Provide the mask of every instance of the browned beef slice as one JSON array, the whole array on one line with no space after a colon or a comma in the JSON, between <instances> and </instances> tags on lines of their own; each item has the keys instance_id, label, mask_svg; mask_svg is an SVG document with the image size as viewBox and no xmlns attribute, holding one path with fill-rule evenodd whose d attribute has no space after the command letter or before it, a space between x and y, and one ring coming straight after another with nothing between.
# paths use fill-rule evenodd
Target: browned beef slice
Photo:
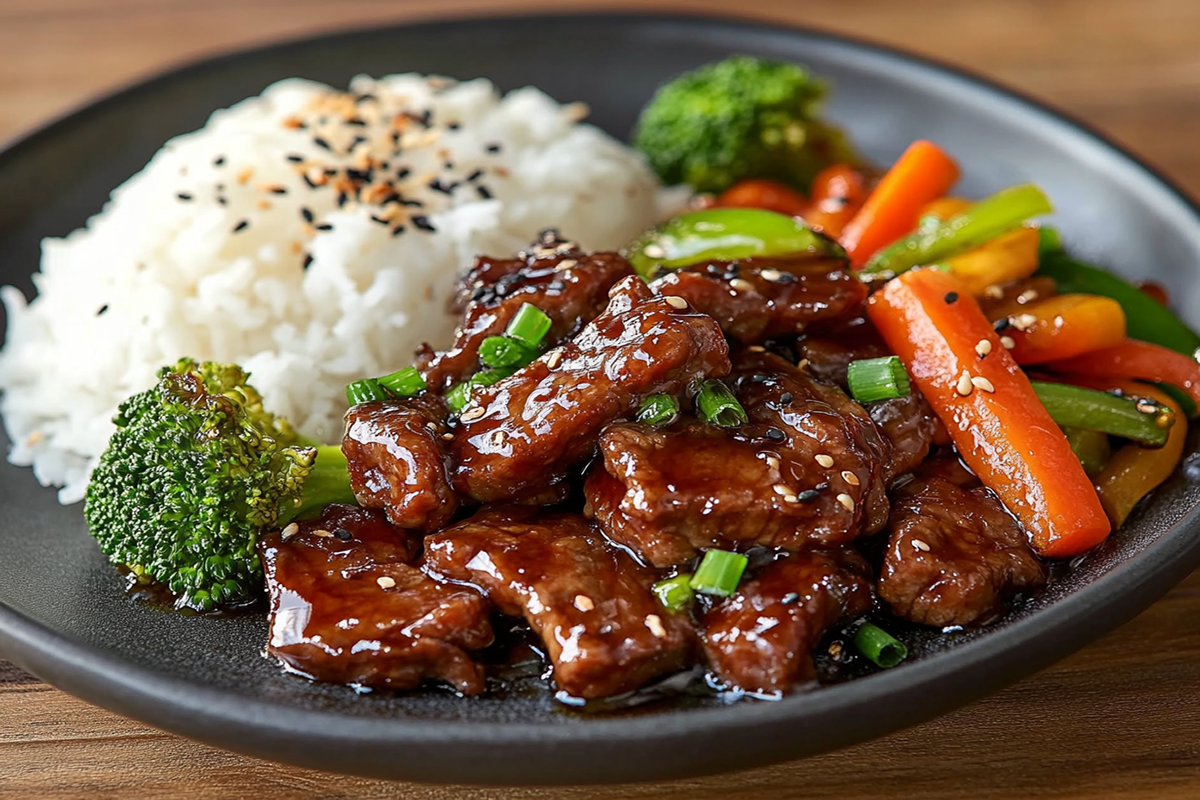
<instances>
[{"instance_id":1,"label":"browned beef slice","mask_svg":"<svg viewBox=\"0 0 1200 800\"><path fill-rule=\"evenodd\" d=\"M426 540L425 568L449 579L468 582L481 588L503 613L524 616L546 647L556 685L570 696L592 699L634 690L652 678L687 666L694 651L695 635L687 616L666 611L649 590L656 576L620 550L607 544L592 524L576 514L542 514L526 507L487 510Z\"/></svg>"},{"instance_id":2,"label":"browned beef slice","mask_svg":"<svg viewBox=\"0 0 1200 800\"><path fill-rule=\"evenodd\" d=\"M734 595L718 603L703 617L703 643L711 668L723 682L743 690L766 694L780 694L815 677L811 651L826 630L838 621L867 612L873 603L865 565L855 553L808 551L779 558L762 569L749 580L745 580Z\"/></svg>"},{"instance_id":3,"label":"browned beef slice","mask_svg":"<svg viewBox=\"0 0 1200 800\"><path fill-rule=\"evenodd\" d=\"M404 400L361 404L351 407L346 415L342 449L347 458L351 483L356 498L363 507L385 509L389 520L399 527L420 530L433 530L441 527L451 519L458 505L458 499L449 482L450 462L443 435L447 433L445 405L439 396L424 395Z\"/></svg>"},{"instance_id":4,"label":"browned beef slice","mask_svg":"<svg viewBox=\"0 0 1200 800\"><path fill-rule=\"evenodd\" d=\"M606 308L608 291L621 279L634 273L625 258L613 252L585 253L574 244L560 239L549 230L528 250L511 259L479 258L474 267L460 282L454 306L464 314L452 348L439 354L426 347L417 356L417 364L433 391L440 392L481 369L476 352L486 337L502 334L523 303L534 304L551 318L552 325L544 340L550 345L576 333Z\"/></svg>"},{"instance_id":5,"label":"browned beef slice","mask_svg":"<svg viewBox=\"0 0 1200 800\"><path fill-rule=\"evenodd\" d=\"M782 336L794 336L817 324L831 322L858 311L867 296L867 287L850 273L844 260L804 254L792 256L767 258L762 257L703 263L671 271L651 284L658 293L685 297L697 308L716 318L727 335L746 345Z\"/></svg>"},{"instance_id":6,"label":"browned beef slice","mask_svg":"<svg viewBox=\"0 0 1200 800\"><path fill-rule=\"evenodd\" d=\"M409 690L427 680L442 680L463 694L478 694L485 689L483 669L467 652L487 646L493 638L485 599L471 588L440 584L408 564L420 548L420 540L392 527L380 512L347 506L331 506L318 518L266 535L258 544L267 577L271 607L267 650L290 670L320 681Z\"/></svg>"},{"instance_id":7,"label":"browned beef slice","mask_svg":"<svg viewBox=\"0 0 1200 800\"><path fill-rule=\"evenodd\" d=\"M688 418L662 430L635 423L614 423L601 436L602 469L595 468L585 487L589 508L610 538L637 551L646 562L658 567L683 564L704 547L736 548L759 544L796 550L815 544L836 545L881 528L888 510L882 475L889 448L864 411L835 388L818 383L782 358L762 352L739 352L730 379L750 421L737 429L723 429Z\"/></svg>"},{"instance_id":8,"label":"browned beef slice","mask_svg":"<svg viewBox=\"0 0 1200 800\"><path fill-rule=\"evenodd\" d=\"M1002 612L1007 601L1017 592L1040 588L1048 577L1045 566L1037 559L1023 530L990 491L982 487L967 491L941 478L915 479L897 493L889 526L890 537L880 578L879 593L897 615L921 624L939 626L980 624Z\"/></svg>"},{"instance_id":9,"label":"browned beef slice","mask_svg":"<svg viewBox=\"0 0 1200 800\"><path fill-rule=\"evenodd\" d=\"M574 338L507 378L474 392L467 408L462 412L451 448L457 464L454 487L482 503L541 491L565 481L569 471L594 454L599 433L611 420L631 414L644 396L660 392L678 393L701 377L725 375L729 369L728 349L718 325L710 317L698 313L681 300L653 295L642 281L632 276L614 287L609 307Z\"/></svg>"}]
</instances>

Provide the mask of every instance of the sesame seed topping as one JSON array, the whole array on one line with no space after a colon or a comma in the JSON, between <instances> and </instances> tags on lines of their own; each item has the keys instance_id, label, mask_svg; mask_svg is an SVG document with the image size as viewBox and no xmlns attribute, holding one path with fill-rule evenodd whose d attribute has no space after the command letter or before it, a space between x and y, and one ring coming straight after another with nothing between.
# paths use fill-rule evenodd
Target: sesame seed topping
<instances>
[{"instance_id":1,"label":"sesame seed topping","mask_svg":"<svg viewBox=\"0 0 1200 800\"><path fill-rule=\"evenodd\" d=\"M254 171L253 167L246 167L236 175L236 180L239 184L244 185L252 178Z\"/></svg>"},{"instance_id":2,"label":"sesame seed topping","mask_svg":"<svg viewBox=\"0 0 1200 800\"><path fill-rule=\"evenodd\" d=\"M486 152L493 154L501 152L501 145L498 143L490 143L485 146Z\"/></svg>"},{"instance_id":3,"label":"sesame seed topping","mask_svg":"<svg viewBox=\"0 0 1200 800\"><path fill-rule=\"evenodd\" d=\"M764 435L769 439L776 442L784 441L787 437L784 431L778 428L770 427L765 431Z\"/></svg>"},{"instance_id":4,"label":"sesame seed topping","mask_svg":"<svg viewBox=\"0 0 1200 800\"><path fill-rule=\"evenodd\" d=\"M451 441L455 438L454 437L453 433L447 432L441 435L442 440Z\"/></svg>"},{"instance_id":5,"label":"sesame seed topping","mask_svg":"<svg viewBox=\"0 0 1200 800\"><path fill-rule=\"evenodd\" d=\"M1031 328L1038 322L1038 318L1032 314L1025 313L1010 318L1010 322L1011 326L1022 332L1028 331Z\"/></svg>"},{"instance_id":6,"label":"sesame seed topping","mask_svg":"<svg viewBox=\"0 0 1200 800\"><path fill-rule=\"evenodd\" d=\"M1016 301L1019 304L1026 304L1035 300L1039 297L1038 291L1034 289L1028 289L1017 296Z\"/></svg>"},{"instance_id":7,"label":"sesame seed topping","mask_svg":"<svg viewBox=\"0 0 1200 800\"><path fill-rule=\"evenodd\" d=\"M729 282L730 287L736 291L743 292L749 292L754 291L754 286L747 280L740 278L735 278Z\"/></svg>"},{"instance_id":8,"label":"sesame seed topping","mask_svg":"<svg viewBox=\"0 0 1200 800\"><path fill-rule=\"evenodd\" d=\"M550 369L555 369L560 363L564 355L563 351L560 349L556 349L549 353L546 360L546 366Z\"/></svg>"},{"instance_id":9,"label":"sesame seed topping","mask_svg":"<svg viewBox=\"0 0 1200 800\"><path fill-rule=\"evenodd\" d=\"M982 391L989 393L994 393L995 388L991 381L984 377L980 376L971 377L971 384Z\"/></svg>"},{"instance_id":10,"label":"sesame seed topping","mask_svg":"<svg viewBox=\"0 0 1200 800\"><path fill-rule=\"evenodd\" d=\"M392 578L388 576L380 576L376 581L380 588L385 589L390 589L396 587L396 581Z\"/></svg>"},{"instance_id":11,"label":"sesame seed topping","mask_svg":"<svg viewBox=\"0 0 1200 800\"><path fill-rule=\"evenodd\" d=\"M817 489L810 489L800 492L797 496L797 502L811 502L815 500L819 497L820 493Z\"/></svg>"},{"instance_id":12,"label":"sesame seed topping","mask_svg":"<svg viewBox=\"0 0 1200 800\"><path fill-rule=\"evenodd\" d=\"M568 259L563 259L554 267L555 271L565 271L577 266L579 262L575 259L567 258Z\"/></svg>"},{"instance_id":13,"label":"sesame seed topping","mask_svg":"<svg viewBox=\"0 0 1200 800\"><path fill-rule=\"evenodd\" d=\"M1137 402L1136 409L1138 412L1149 415L1157 413L1158 409L1157 406L1149 401L1142 399Z\"/></svg>"},{"instance_id":14,"label":"sesame seed topping","mask_svg":"<svg viewBox=\"0 0 1200 800\"><path fill-rule=\"evenodd\" d=\"M946 304L952 304L957 301L959 297L958 293L953 291L948 293L944 296L944 300Z\"/></svg>"},{"instance_id":15,"label":"sesame seed topping","mask_svg":"<svg viewBox=\"0 0 1200 800\"><path fill-rule=\"evenodd\" d=\"M1003 297L1003 290L1000 286L992 284L986 287L983 293L988 299L999 299Z\"/></svg>"},{"instance_id":16,"label":"sesame seed topping","mask_svg":"<svg viewBox=\"0 0 1200 800\"><path fill-rule=\"evenodd\" d=\"M580 594L575 596L573 604L579 610L585 612L593 610L595 606L594 601L588 596Z\"/></svg>"},{"instance_id":17,"label":"sesame seed topping","mask_svg":"<svg viewBox=\"0 0 1200 800\"><path fill-rule=\"evenodd\" d=\"M294 522L287 524L281 532L282 539L286 541L299 532L299 526Z\"/></svg>"},{"instance_id":18,"label":"sesame seed topping","mask_svg":"<svg viewBox=\"0 0 1200 800\"><path fill-rule=\"evenodd\" d=\"M689 305L686 299L677 296L669 295L664 298L667 304L676 309L681 310L687 309Z\"/></svg>"},{"instance_id":19,"label":"sesame seed topping","mask_svg":"<svg viewBox=\"0 0 1200 800\"><path fill-rule=\"evenodd\" d=\"M340 527L333 530L333 536L342 541L351 541L353 538L353 534L345 528Z\"/></svg>"},{"instance_id":20,"label":"sesame seed topping","mask_svg":"<svg viewBox=\"0 0 1200 800\"><path fill-rule=\"evenodd\" d=\"M314 222L315 217L313 213L310 209L306 207L301 207L300 212L304 220L310 224Z\"/></svg>"},{"instance_id":21,"label":"sesame seed topping","mask_svg":"<svg viewBox=\"0 0 1200 800\"><path fill-rule=\"evenodd\" d=\"M769 269L764 269L758 274L765 280L773 282L779 281L782 277L783 273L776 269L768 268Z\"/></svg>"},{"instance_id":22,"label":"sesame seed topping","mask_svg":"<svg viewBox=\"0 0 1200 800\"><path fill-rule=\"evenodd\" d=\"M837 494L836 500L849 511L853 512L855 508L855 503L852 497L848 494L844 493Z\"/></svg>"},{"instance_id":23,"label":"sesame seed topping","mask_svg":"<svg viewBox=\"0 0 1200 800\"><path fill-rule=\"evenodd\" d=\"M183 192L179 192L176 196L178 200L186 202L193 200L193 195L189 193Z\"/></svg>"},{"instance_id":24,"label":"sesame seed topping","mask_svg":"<svg viewBox=\"0 0 1200 800\"><path fill-rule=\"evenodd\" d=\"M485 186L480 185L476 187L476 192L478 196L482 199L487 200L492 198L493 196L492 192Z\"/></svg>"},{"instance_id":25,"label":"sesame seed topping","mask_svg":"<svg viewBox=\"0 0 1200 800\"><path fill-rule=\"evenodd\" d=\"M645 619L645 625L656 638L664 638L668 635L660 617L654 614L648 614Z\"/></svg>"},{"instance_id":26,"label":"sesame seed topping","mask_svg":"<svg viewBox=\"0 0 1200 800\"><path fill-rule=\"evenodd\" d=\"M999 338L1001 344L1005 349L1010 350L1015 347L1015 340L1012 338L1007 336L1003 336Z\"/></svg>"},{"instance_id":27,"label":"sesame seed topping","mask_svg":"<svg viewBox=\"0 0 1200 800\"><path fill-rule=\"evenodd\" d=\"M214 167L220 167L224 165L226 161L225 156L217 156L212 162Z\"/></svg>"},{"instance_id":28,"label":"sesame seed topping","mask_svg":"<svg viewBox=\"0 0 1200 800\"><path fill-rule=\"evenodd\" d=\"M310 253L306 254L303 262L303 268L307 269L312 263L315 257Z\"/></svg>"},{"instance_id":29,"label":"sesame seed topping","mask_svg":"<svg viewBox=\"0 0 1200 800\"><path fill-rule=\"evenodd\" d=\"M860 486L860 479L852 472L848 470L841 471L841 476L850 486Z\"/></svg>"},{"instance_id":30,"label":"sesame seed topping","mask_svg":"<svg viewBox=\"0 0 1200 800\"><path fill-rule=\"evenodd\" d=\"M775 493L783 497L790 496L788 495L795 496L795 492L790 487L785 484L775 484L772 488Z\"/></svg>"},{"instance_id":31,"label":"sesame seed topping","mask_svg":"<svg viewBox=\"0 0 1200 800\"><path fill-rule=\"evenodd\" d=\"M436 230L435 226L430 222L427 216L421 215L413 215L410 219L413 225L419 229L428 232L435 232Z\"/></svg>"},{"instance_id":32,"label":"sesame seed topping","mask_svg":"<svg viewBox=\"0 0 1200 800\"><path fill-rule=\"evenodd\" d=\"M959 395L965 397L971 394L974 385L971 379L970 373L965 369L957 381L956 390Z\"/></svg>"},{"instance_id":33,"label":"sesame seed topping","mask_svg":"<svg viewBox=\"0 0 1200 800\"><path fill-rule=\"evenodd\" d=\"M929 545L922 540L918 539L912 539L911 541L914 548L921 551L925 552L929 552L931 549Z\"/></svg>"},{"instance_id":34,"label":"sesame seed topping","mask_svg":"<svg viewBox=\"0 0 1200 800\"><path fill-rule=\"evenodd\" d=\"M323 529L318 529L312 532L314 535L321 538L333 538L333 533L327 530Z\"/></svg>"},{"instance_id":35,"label":"sesame seed topping","mask_svg":"<svg viewBox=\"0 0 1200 800\"><path fill-rule=\"evenodd\" d=\"M485 409L479 405L475 407L467 410L460 415L460 419L463 421L468 422L481 418L485 413Z\"/></svg>"},{"instance_id":36,"label":"sesame seed topping","mask_svg":"<svg viewBox=\"0 0 1200 800\"><path fill-rule=\"evenodd\" d=\"M834 463L834 459L828 454L819 454L815 456L816 462L823 467L828 468L832 467Z\"/></svg>"},{"instance_id":37,"label":"sesame seed topping","mask_svg":"<svg viewBox=\"0 0 1200 800\"><path fill-rule=\"evenodd\" d=\"M781 463L778 457L771 455L767 455L765 460L769 467L776 470L780 468Z\"/></svg>"},{"instance_id":38,"label":"sesame seed topping","mask_svg":"<svg viewBox=\"0 0 1200 800\"><path fill-rule=\"evenodd\" d=\"M802 370L807 369L810 363L809 359L805 358L801 358L797 364L797 367Z\"/></svg>"},{"instance_id":39,"label":"sesame seed topping","mask_svg":"<svg viewBox=\"0 0 1200 800\"><path fill-rule=\"evenodd\" d=\"M494 431L489 440L490 444L495 447L499 447L503 445L506 437L505 430L499 429Z\"/></svg>"},{"instance_id":40,"label":"sesame seed topping","mask_svg":"<svg viewBox=\"0 0 1200 800\"><path fill-rule=\"evenodd\" d=\"M240 232L244 230L249 226L250 222L247 218L240 221L233 227L232 232L236 233Z\"/></svg>"},{"instance_id":41,"label":"sesame seed topping","mask_svg":"<svg viewBox=\"0 0 1200 800\"><path fill-rule=\"evenodd\" d=\"M425 426L427 429L436 431L438 427L437 423L433 421L428 421Z\"/></svg>"},{"instance_id":42,"label":"sesame seed topping","mask_svg":"<svg viewBox=\"0 0 1200 800\"><path fill-rule=\"evenodd\" d=\"M980 358L986 357L992 351L992 345L989 339L980 339L975 346L975 351Z\"/></svg>"},{"instance_id":43,"label":"sesame seed topping","mask_svg":"<svg viewBox=\"0 0 1200 800\"><path fill-rule=\"evenodd\" d=\"M762 353L766 351L766 348L760 345L754 345L747 348L748 351L754 353Z\"/></svg>"}]
</instances>

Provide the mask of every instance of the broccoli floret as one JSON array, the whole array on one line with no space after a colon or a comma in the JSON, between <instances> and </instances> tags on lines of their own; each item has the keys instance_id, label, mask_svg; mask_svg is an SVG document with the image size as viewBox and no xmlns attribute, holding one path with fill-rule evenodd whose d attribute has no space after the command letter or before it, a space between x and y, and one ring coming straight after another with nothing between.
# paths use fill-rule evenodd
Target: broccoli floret
<instances>
[{"instance_id":1,"label":"broccoli floret","mask_svg":"<svg viewBox=\"0 0 1200 800\"><path fill-rule=\"evenodd\" d=\"M310 447L285 420L264 409L259 393L246 382L248 375L237 365L185 360L160 371L157 385L124 401L114 419L117 428L93 473L86 495L85 516L92 535L113 562L127 566L135 575L163 583L177 596L177 606L205 610L253 597L263 586L263 572L255 547L260 532L332 502L353 502L346 460L339 447Z\"/></svg>"},{"instance_id":2,"label":"broccoli floret","mask_svg":"<svg viewBox=\"0 0 1200 800\"><path fill-rule=\"evenodd\" d=\"M720 192L740 180L750 178L774 178L806 191L817 171L833 163L857 163L857 159L843 132L817 118L826 87L801 66L746 56L735 56L681 75L660 88L640 114L633 140L666 184L688 183L697 191Z\"/></svg>"}]
</instances>

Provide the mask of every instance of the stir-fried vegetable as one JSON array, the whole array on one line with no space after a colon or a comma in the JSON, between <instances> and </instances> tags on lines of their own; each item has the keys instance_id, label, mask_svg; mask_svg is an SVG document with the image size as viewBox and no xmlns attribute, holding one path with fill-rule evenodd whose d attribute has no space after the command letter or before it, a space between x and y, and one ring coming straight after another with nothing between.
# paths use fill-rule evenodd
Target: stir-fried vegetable
<instances>
[{"instance_id":1,"label":"stir-fried vegetable","mask_svg":"<svg viewBox=\"0 0 1200 800\"><path fill-rule=\"evenodd\" d=\"M1119 345L1061 361L1052 362L1048 366L1057 372L1102 378L1123 379L1136 379L1172 385L1186 392L1194 402L1200 403L1200 364L1194 359L1175 351L1159 345L1129 339Z\"/></svg>"},{"instance_id":2,"label":"stir-fried vegetable","mask_svg":"<svg viewBox=\"0 0 1200 800\"><path fill-rule=\"evenodd\" d=\"M721 380L709 379L701 383L694 399L696 413L703 421L723 427L733 427L747 423L748 417L740 403L730 390Z\"/></svg>"},{"instance_id":3,"label":"stir-fried vegetable","mask_svg":"<svg viewBox=\"0 0 1200 800\"><path fill-rule=\"evenodd\" d=\"M1111 527L1091 483L1062 432L1043 406L1028 379L1001 345L997 335L977 304L953 277L935 268L910 271L891 281L869 298L868 315L888 345L903 361L910 376L945 425L965 462L1025 526L1040 554L1057 557L1073 555L1089 549L1107 536Z\"/></svg>"},{"instance_id":4,"label":"stir-fried vegetable","mask_svg":"<svg viewBox=\"0 0 1200 800\"><path fill-rule=\"evenodd\" d=\"M445 398L448 407L455 414L460 413L470 401L471 394L474 387L491 385L502 379L511 375L537 358L544 338L552 326L552 320L540 309L529 303L524 303L506 326L505 335L485 338L479 347L478 356L482 364L487 368L454 386L446 393Z\"/></svg>"},{"instance_id":5,"label":"stir-fried vegetable","mask_svg":"<svg viewBox=\"0 0 1200 800\"><path fill-rule=\"evenodd\" d=\"M1073 451L1079 459L1081 464L1088 475L1094 478L1099 475L1106 465L1111 455L1111 446L1108 435L1100 431L1063 426L1063 431Z\"/></svg>"},{"instance_id":6,"label":"stir-fried vegetable","mask_svg":"<svg viewBox=\"0 0 1200 800\"><path fill-rule=\"evenodd\" d=\"M426 389L427 385L425 380L415 366L409 366L377 379L379 383L391 393L399 397L406 397L414 395Z\"/></svg>"},{"instance_id":7,"label":"stir-fried vegetable","mask_svg":"<svg viewBox=\"0 0 1200 800\"><path fill-rule=\"evenodd\" d=\"M1118 345L1126 339L1126 316L1120 304L1110 298L1083 294L1062 294L1025 304L1018 314L1001 320L997 323L1003 334L1013 341L1012 354L1015 360L1023 365L1036 364L1059 360Z\"/></svg>"},{"instance_id":8,"label":"stir-fried vegetable","mask_svg":"<svg viewBox=\"0 0 1200 800\"><path fill-rule=\"evenodd\" d=\"M1148 447L1161 447L1166 443L1169 431L1176 421L1172 407L1138 397L1117 396L1107 392L1065 384L1035 381L1032 385L1038 397L1056 423L1062 426L1096 431L1137 441Z\"/></svg>"},{"instance_id":9,"label":"stir-fried vegetable","mask_svg":"<svg viewBox=\"0 0 1200 800\"><path fill-rule=\"evenodd\" d=\"M891 244L871 257L862 270L868 274L898 274L918 265L931 265L980 245L1018 227L1031 218L1050 213L1053 209L1046 195L1036 185L1024 184L1005 189L977 203L965 211L927 230L919 230Z\"/></svg>"},{"instance_id":10,"label":"stir-fried vegetable","mask_svg":"<svg viewBox=\"0 0 1200 800\"><path fill-rule=\"evenodd\" d=\"M867 403L907 396L910 394L910 381L902 363L896 355L871 359L860 359L850 362L847 373L847 383L853 398L860 403Z\"/></svg>"},{"instance_id":11,"label":"stir-fried vegetable","mask_svg":"<svg viewBox=\"0 0 1200 800\"><path fill-rule=\"evenodd\" d=\"M656 582L653 586L652 590L662 605L670 611L679 611L686 607L694 599L694 593L690 583L692 576L688 574L682 574Z\"/></svg>"},{"instance_id":12,"label":"stir-fried vegetable","mask_svg":"<svg viewBox=\"0 0 1200 800\"><path fill-rule=\"evenodd\" d=\"M858 212L844 227L840 239L855 268L862 268L875 253L916 228L920 210L929 202L945 194L959 178L958 166L947 154L931 142L920 140L910 145L884 176Z\"/></svg>"},{"instance_id":13,"label":"stir-fried vegetable","mask_svg":"<svg viewBox=\"0 0 1200 800\"><path fill-rule=\"evenodd\" d=\"M945 260L945 265L972 295L981 295L991 287L1030 277L1038 267L1038 254L1039 234L1036 228L1022 227L997 237L977 247Z\"/></svg>"},{"instance_id":14,"label":"stir-fried vegetable","mask_svg":"<svg viewBox=\"0 0 1200 800\"><path fill-rule=\"evenodd\" d=\"M636 413L635 419L639 422L653 426L668 425L677 418L679 411L679 401L670 394L656 394L644 399Z\"/></svg>"},{"instance_id":15,"label":"stir-fried vegetable","mask_svg":"<svg viewBox=\"0 0 1200 800\"><path fill-rule=\"evenodd\" d=\"M908 655L907 647L901 642L878 626L871 623L863 623L855 633L854 643L859 652L870 661L878 666L887 669L893 668L903 661Z\"/></svg>"},{"instance_id":16,"label":"stir-fried vegetable","mask_svg":"<svg viewBox=\"0 0 1200 800\"><path fill-rule=\"evenodd\" d=\"M377 379L370 378L351 382L345 388L347 400L351 406L371 402L379 402L389 398L389 394Z\"/></svg>"},{"instance_id":17,"label":"stir-fried vegetable","mask_svg":"<svg viewBox=\"0 0 1200 800\"><path fill-rule=\"evenodd\" d=\"M716 208L678 216L647 232L628 248L629 261L643 278L649 278L656 268L678 268L708 260L733 260L754 256L776 256L800 253L840 254L840 247L790 216L753 208Z\"/></svg>"},{"instance_id":18,"label":"stir-fried vegetable","mask_svg":"<svg viewBox=\"0 0 1200 800\"><path fill-rule=\"evenodd\" d=\"M790 216L802 216L808 207L808 202L802 194L794 189L777 181L759 178L740 181L717 197L716 206L727 208L756 208Z\"/></svg>"},{"instance_id":19,"label":"stir-fried vegetable","mask_svg":"<svg viewBox=\"0 0 1200 800\"><path fill-rule=\"evenodd\" d=\"M748 563L747 557L740 554L711 548L705 554L694 574L690 577L689 586L693 591L726 598L735 592Z\"/></svg>"},{"instance_id":20,"label":"stir-fried vegetable","mask_svg":"<svg viewBox=\"0 0 1200 800\"><path fill-rule=\"evenodd\" d=\"M811 188L811 200L809 208L803 214L806 223L816 231L835 239L840 237L847 223L858 213L867 195L867 182L862 172L849 164L835 164L822 170L814 179Z\"/></svg>"}]
</instances>

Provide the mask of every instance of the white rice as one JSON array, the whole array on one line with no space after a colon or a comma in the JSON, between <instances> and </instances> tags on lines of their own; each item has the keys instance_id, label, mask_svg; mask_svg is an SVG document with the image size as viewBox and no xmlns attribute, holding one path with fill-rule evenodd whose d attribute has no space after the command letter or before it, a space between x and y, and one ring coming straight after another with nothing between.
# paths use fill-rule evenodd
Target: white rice
<instances>
[{"instance_id":1,"label":"white rice","mask_svg":"<svg viewBox=\"0 0 1200 800\"><path fill-rule=\"evenodd\" d=\"M400 74L381 79L355 78L348 93L300 79L281 81L259 96L214 113L204 129L170 140L143 170L114 191L104 210L66 238L44 240L37 298L30 303L12 286L0 290L8 315L7 343L0 355L0 411L12 443L10 462L32 466L41 484L59 486L63 504L81 500L92 465L110 438L112 416L121 400L152 385L157 369L184 356L242 363L272 409L318 440L338 440L347 381L405 367L419 342L447 343L454 323L443 311L457 272L481 253L507 256L529 243L539 230L554 226L589 249L616 248L653 221L676 196L662 192L638 154L581 120L585 108L561 105L532 87L501 96L488 80L455 81ZM386 190L362 195L355 189L339 208L336 184L346 168L361 169L369 156L379 161L370 183L389 173L406 199L424 201L424 207L379 202ZM436 233L419 229L410 214L423 214Z\"/></svg>"}]
</instances>

